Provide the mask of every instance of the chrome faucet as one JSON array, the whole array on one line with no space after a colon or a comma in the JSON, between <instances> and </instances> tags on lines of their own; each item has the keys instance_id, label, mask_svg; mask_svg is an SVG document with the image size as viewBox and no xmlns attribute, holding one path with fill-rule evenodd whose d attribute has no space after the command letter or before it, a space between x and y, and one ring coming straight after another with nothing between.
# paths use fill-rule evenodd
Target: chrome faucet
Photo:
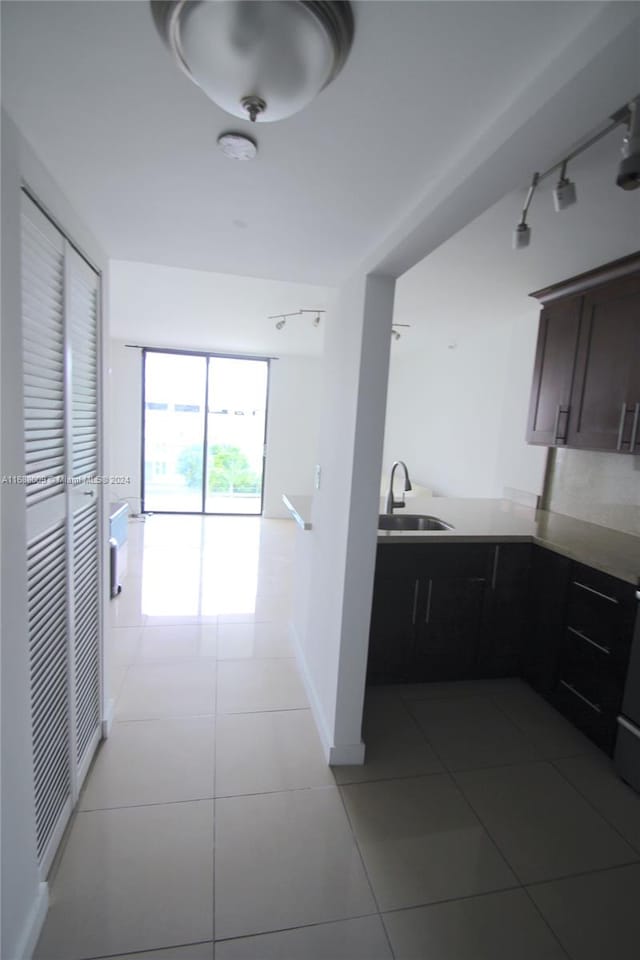
<instances>
[{"instance_id":1,"label":"chrome faucet","mask_svg":"<svg viewBox=\"0 0 640 960\"><path fill-rule=\"evenodd\" d=\"M405 506L404 493L410 491L412 488L406 464L402 461L395 461L392 466L389 485L389 489L386 500L386 514L393 514L394 508L402 508ZM395 472L400 465L403 468L405 477L404 489L401 500L395 500L393 493L393 487Z\"/></svg>"}]
</instances>

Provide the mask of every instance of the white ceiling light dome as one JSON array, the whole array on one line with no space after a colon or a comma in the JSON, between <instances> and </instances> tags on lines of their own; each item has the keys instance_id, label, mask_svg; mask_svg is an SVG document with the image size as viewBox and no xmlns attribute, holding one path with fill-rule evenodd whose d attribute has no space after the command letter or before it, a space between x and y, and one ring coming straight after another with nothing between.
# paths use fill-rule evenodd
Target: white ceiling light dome
<instances>
[{"instance_id":1,"label":"white ceiling light dome","mask_svg":"<svg viewBox=\"0 0 640 960\"><path fill-rule=\"evenodd\" d=\"M152 12L158 29L183 70L220 108L237 117L265 122L283 119L304 108L335 78L346 61L353 40L354 26L352 7L349 2L318 2L303 0L151 0Z\"/></svg>"}]
</instances>

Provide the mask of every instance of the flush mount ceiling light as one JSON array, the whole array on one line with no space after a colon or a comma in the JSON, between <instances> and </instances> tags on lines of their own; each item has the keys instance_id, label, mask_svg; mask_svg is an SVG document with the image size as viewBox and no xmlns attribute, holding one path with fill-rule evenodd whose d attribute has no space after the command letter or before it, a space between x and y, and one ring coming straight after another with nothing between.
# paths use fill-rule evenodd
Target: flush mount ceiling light
<instances>
[{"instance_id":1,"label":"flush mount ceiling light","mask_svg":"<svg viewBox=\"0 0 640 960\"><path fill-rule=\"evenodd\" d=\"M217 105L234 116L261 122L276 121L292 115L305 107L338 75L346 60L353 42L354 22L350 3L318 0L151 0L153 16L158 30L183 70Z\"/></svg>"},{"instance_id":2,"label":"flush mount ceiling light","mask_svg":"<svg viewBox=\"0 0 640 960\"><path fill-rule=\"evenodd\" d=\"M626 124L627 129L622 148L623 159L620 164L616 184L626 190L632 190L640 187L640 95L610 116L609 122L604 128L572 151L562 160L543 172L534 174L524 204L520 220L514 229L512 241L514 249L521 249L530 245L531 229L527 222L528 211L534 194L539 183L556 171L560 171L559 180L553 192L554 209L559 212L576 203L577 196L575 184L565 175L568 163L604 137L621 124Z\"/></svg>"},{"instance_id":3,"label":"flush mount ceiling light","mask_svg":"<svg viewBox=\"0 0 640 960\"><path fill-rule=\"evenodd\" d=\"M315 314L311 324L316 328L319 327L321 318L320 315L325 313L327 311L320 309L299 309L298 311L277 315L268 316L268 319L277 321L275 324L276 329L281 330L285 325L287 321L290 317L300 316L306 314Z\"/></svg>"}]
</instances>

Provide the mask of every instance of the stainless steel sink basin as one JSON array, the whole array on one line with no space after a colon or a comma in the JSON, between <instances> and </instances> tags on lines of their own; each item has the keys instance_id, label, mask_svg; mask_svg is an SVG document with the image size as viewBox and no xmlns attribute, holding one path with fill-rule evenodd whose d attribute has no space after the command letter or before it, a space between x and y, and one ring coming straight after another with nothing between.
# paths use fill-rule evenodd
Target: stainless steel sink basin
<instances>
[{"instance_id":1,"label":"stainless steel sink basin","mask_svg":"<svg viewBox=\"0 0 640 960\"><path fill-rule=\"evenodd\" d=\"M421 515L393 513L395 514L380 514L378 520L378 530L414 531L432 531L453 529L452 525L445 522L436 517L428 515Z\"/></svg>"}]
</instances>

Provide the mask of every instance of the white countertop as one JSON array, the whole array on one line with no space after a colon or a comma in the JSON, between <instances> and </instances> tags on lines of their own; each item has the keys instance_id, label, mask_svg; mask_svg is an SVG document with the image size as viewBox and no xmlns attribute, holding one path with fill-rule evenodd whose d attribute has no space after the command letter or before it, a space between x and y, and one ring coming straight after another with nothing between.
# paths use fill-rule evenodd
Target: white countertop
<instances>
[{"instance_id":1,"label":"white countertop","mask_svg":"<svg viewBox=\"0 0 640 960\"><path fill-rule=\"evenodd\" d=\"M404 513L433 515L452 525L453 529L444 531L378 531L378 544L396 545L404 543L493 541L532 542L637 586L640 576L640 537L628 534L552 512L537 510L507 500L491 499L457 499L440 497L408 498ZM309 496L283 495L283 501L301 527L310 531L313 498ZM382 499L380 509L385 509Z\"/></svg>"}]
</instances>

